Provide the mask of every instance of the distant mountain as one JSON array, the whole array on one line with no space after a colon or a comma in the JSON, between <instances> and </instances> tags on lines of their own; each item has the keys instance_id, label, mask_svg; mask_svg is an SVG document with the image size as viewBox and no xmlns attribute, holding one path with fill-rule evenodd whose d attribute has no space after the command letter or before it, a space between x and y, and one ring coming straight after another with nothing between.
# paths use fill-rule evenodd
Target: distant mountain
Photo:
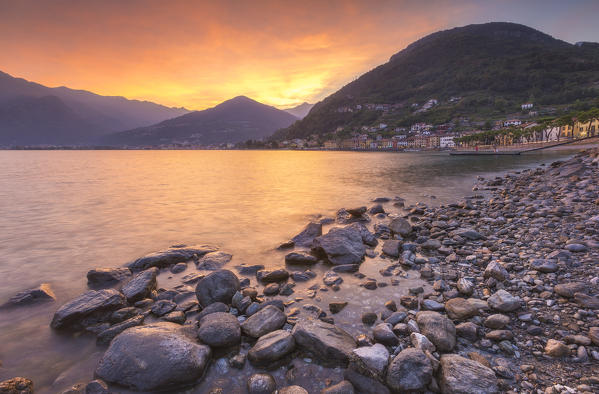
<instances>
[{"instance_id":1,"label":"distant mountain","mask_svg":"<svg viewBox=\"0 0 599 394\"><path fill-rule=\"evenodd\" d=\"M82 90L75 90L64 87L51 88L0 72L0 145L86 144L95 141L99 136L120 130L149 125L166 119L175 117L190 112L183 108L171 108L146 101L130 100L121 97L103 96Z\"/></svg>"},{"instance_id":2,"label":"distant mountain","mask_svg":"<svg viewBox=\"0 0 599 394\"><path fill-rule=\"evenodd\" d=\"M306 102L303 103L295 107L284 109L285 112L287 112L300 119L303 119L310 111L314 105L315 104L310 104Z\"/></svg>"},{"instance_id":3,"label":"distant mountain","mask_svg":"<svg viewBox=\"0 0 599 394\"><path fill-rule=\"evenodd\" d=\"M289 126L298 119L294 116L284 111L262 104L244 96L238 96L209 109L193 112L146 127L142 127L109 135L102 141L106 144L116 146L154 146L178 143L200 145L211 145L242 142L250 139L255 140L270 136L275 130Z\"/></svg>"},{"instance_id":4,"label":"distant mountain","mask_svg":"<svg viewBox=\"0 0 599 394\"><path fill-rule=\"evenodd\" d=\"M383 123L395 126L406 126L420 121L439 124L464 118L486 120L520 111L520 104L529 101L543 105L571 104L577 100L591 100L598 95L599 81L599 47L590 43L572 45L526 26L510 23L494 22L484 24L472 25L434 33L415 42L391 57L388 62L368 72L317 104L304 119L275 134L274 139L302 138L314 134L332 133L340 127L343 131L358 130L361 126ZM438 105L421 110L423 104L432 99L438 100ZM377 110L384 108L365 104L387 104L392 110Z\"/></svg>"}]
</instances>

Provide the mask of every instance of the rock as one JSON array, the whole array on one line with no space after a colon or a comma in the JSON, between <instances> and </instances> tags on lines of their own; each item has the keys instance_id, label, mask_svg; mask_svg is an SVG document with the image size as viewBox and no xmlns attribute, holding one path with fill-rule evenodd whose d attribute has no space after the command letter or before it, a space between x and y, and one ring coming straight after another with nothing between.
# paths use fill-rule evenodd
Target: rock
<instances>
[{"instance_id":1,"label":"rock","mask_svg":"<svg viewBox=\"0 0 599 394\"><path fill-rule=\"evenodd\" d=\"M436 250L440 249L442 245L440 241L436 239L427 239L422 245L421 243L421 248L424 250Z\"/></svg>"},{"instance_id":2,"label":"rock","mask_svg":"<svg viewBox=\"0 0 599 394\"><path fill-rule=\"evenodd\" d=\"M225 265L230 262L233 256L230 254L220 251L216 251L207 253L197 261L197 270L207 270L212 271L221 269Z\"/></svg>"},{"instance_id":3,"label":"rock","mask_svg":"<svg viewBox=\"0 0 599 394\"><path fill-rule=\"evenodd\" d=\"M333 228L326 234L318 237L314 239L314 244L313 248L315 252L320 254L327 258L329 262L335 265L350 264L359 264L362 260L365 254L365 247L360 232L354 228L347 226L342 228Z\"/></svg>"},{"instance_id":4,"label":"rock","mask_svg":"<svg viewBox=\"0 0 599 394\"><path fill-rule=\"evenodd\" d=\"M17 377L0 382L0 394L34 394L33 382L29 379L21 377Z\"/></svg>"},{"instance_id":5,"label":"rock","mask_svg":"<svg viewBox=\"0 0 599 394\"><path fill-rule=\"evenodd\" d=\"M595 297L582 293L575 293L574 296L575 302L580 306L586 309L595 309L593 310L599 309L599 297Z\"/></svg>"},{"instance_id":6,"label":"rock","mask_svg":"<svg viewBox=\"0 0 599 394\"><path fill-rule=\"evenodd\" d=\"M505 290L501 289L495 293L487 300L490 307L501 312L511 312L516 310L520 308L520 298L513 296Z\"/></svg>"},{"instance_id":7,"label":"rock","mask_svg":"<svg viewBox=\"0 0 599 394\"><path fill-rule=\"evenodd\" d=\"M438 302L434 300L428 299L424 299L422 302L422 309L430 311L442 311L445 309L445 305ZM416 302L416 307L417 305L417 300Z\"/></svg>"},{"instance_id":8,"label":"rock","mask_svg":"<svg viewBox=\"0 0 599 394\"><path fill-rule=\"evenodd\" d=\"M85 387L85 394L110 394L108 387L105 382L99 379L95 379L88 383Z\"/></svg>"},{"instance_id":9,"label":"rock","mask_svg":"<svg viewBox=\"0 0 599 394\"><path fill-rule=\"evenodd\" d=\"M591 327L589 330L589 331L588 335L591 341L595 346L599 346L599 327Z\"/></svg>"},{"instance_id":10,"label":"rock","mask_svg":"<svg viewBox=\"0 0 599 394\"><path fill-rule=\"evenodd\" d=\"M554 286L554 292L559 295L566 298L573 298L575 293L581 292L585 292L587 288L587 284L580 282L568 282L570 283L559 284Z\"/></svg>"},{"instance_id":11,"label":"rock","mask_svg":"<svg viewBox=\"0 0 599 394\"><path fill-rule=\"evenodd\" d=\"M287 317L280 309L272 305L268 305L251 316L242 323L241 328L245 334L253 338L258 338L272 331L280 329L285 324Z\"/></svg>"},{"instance_id":12,"label":"rock","mask_svg":"<svg viewBox=\"0 0 599 394\"><path fill-rule=\"evenodd\" d=\"M278 283L271 283L264 287L263 294L266 296L272 296L278 294L279 292L280 287Z\"/></svg>"},{"instance_id":13,"label":"rock","mask_svg":"<svg viewBox=\"0 0 599 394\"><path fill-rule=\"evenodd\" d=\"M424 352L428 351L428 352L432 353L436 351L435 345L425 336L419 333L414 332L410 334L410 339L412 344L415 348L420 350Z\"/></svg>"},{"instance_id":14,"label":"rock","mask_svg":"<svg viewBox=\"0 0 599 394\"><path fill-rule=\"evenodd\" d=\"M159 271L158 268L150 268L141 272L136 275L123 287L122 291L128 302L133 303L145 298L151 298L152 291L156 290L157 284L156 278Z\"/></svg>"},{"instance_id":15,"label":"rock","mask_svg":"<svg viewBox=\"0 0 599 394\"><path fill-rule=\"evenodd\" d=\"M292 334L296 341L296 345L310 352L326 363L342 366L347 365L353 349L356 348L356 343L353 337L343 330L333 325L320 320L310 319L305 319L298 322L293 329Z\"/></svg>"},{"instance_id":16,"label":"rock","mask_svg":"<svg viewBox=\"0 0 599 394\"><path fill-rule=\"evenodd\" d=\"M395 219L394 219L390 222L389 227L392 231L393 233L401 235L403 237L407 237L412 231L412 227L410 223L404 218L397 218Z\"/></svg>"},{"instance_id":17,"label":"rock","mask_svg":"<svg viewBox=\"0 0 599 394\"><path fill-rule=\"evenodd\" d=\"M312 271L308 270L303 272L297 271L295 271L291 273L291 279L296 282L302 282L307 281L316 277L316 273Z\"/></svg>"},{"instance_id":18,"label":"rock","mask_svg":"<svg viewBox=\"0 0 599 394\"><path fill-rule=\"evenodd\" d=\"M289 276L289 272L284 269L279 269L277 270L261 270L256 273L256 277L258 281L266 283L279 282L286 281Z\"/></svg>"},{"instance_id":19,"label":"rock","mask_svg":"<svg viewBox=\"0 0 599 394\"><path fill-rule=\"evenodd\" d=\"M369 213L375 215L380 213L384 214L385 212L384 208L383 208L382 204L374 204L368 211Z\"/></svg>"},{"instance_id":20,"label":"rock","mask_svg":"<svg viewBox=\"0 0 599 394\"><path fill-rule=\"evenodd\" d=\"M354 394L354 389L352 383L347 380L344 380L334 385L328 387L324 389L319 393L321 394Z\"/></svg>"},{"instance_id":21,"label":"rock","mask_svg":"<svg viewBox=\"0 0 599 394\"><path fill-rule=\"evenodd\" d=\"M433 370L428 357L421 350L409 348L401 351L393 360L389 366L387 373L386 382L391 389L396 392L408 392L424 390L432 379Z\"/></svg>"},{"instance_id":22,"label":"rock","mask_svg":"<svg viewBox=\"0 0 599 394\"><path fill-rule=\"evenodd\" d=\"M238 279L234 273L228 270L218 270L210 274L198 281L195 292L199 303L204 308L215 302L221 302L226 304L230 304L232 297L240 288L240 284Z\"/></svg>"},{"instance_id":23,"label":"rock","mask_svg":"<svg viewBox=\"0 0 599 394\"><path fill-rule=\"evenodd\" d=\"M276 383L273 377L269 374L262 373L258 373L249 377L247 382L248 394L274 394L276 391Z\"/></svg>"},{"instance_id":24,"label":"rock","mask_svg":"<svg viewBox=\"0 0 599 394\"><path fill-rule=\"evenodd\" d=\"M385 323L388 323L394 326L399 323L403 321L404 321L407 316L407 312L394 312L385 319Z\"/></svg>"},{"instance_id":25,"label":"rock","mask_svg":"<svg viewBox=\"0 0 599 394\"><path fill-rule=\"evenodd\" d=\"M469 296L473 293L474 289L474 285L471 281L464 278L460 278L457 283L457 288L460 293Z\"/></svg>"},{"instance_id":26,"label":"rock","mask_svg":"<svg viewBox=\"0 0 599 394\"><path fill-rule=\"evenodd\" d=\"M356 371L352 369L346 369L344 372L344 378L351 383L356 393L365 394L389 394L390 392L388 388L383 384L374 378L365 376Z\"/></svg>"},{"instance_id":27,"label":"rock","mask_svg":"<svg viewBox=\"0 0 599 394\"><path fill-rule=\"evenodd\" d=\"M508 325L510 321L510 319L508 316L500 314L493 314L486 318L484 322L484 325L489 328L494 329L501 329Z\"/></svg>"},{"instance_id":28,"label":"rock","mask_svg":"<svg viewBox=\"0 0 599 394\"><path fill-rule=\"evenodd\" d=\"M439 384L442 393L453 394L478 394L482 393L489 394L499 394L498 382L494 372L490 369L475 361L453 354L446 354L441 356L440 362L441 370L439 376Z\"/></svg>"},{"instance_id":29,"label":"rock","mask_svg":"<svg viewBox=\"0 0 599 394\"><path fill-rule=\"evenodd\" d=\"M343 265L339 265L332 267L332 270L336 272L346 273L350 273L357 272L359 269L359 264L341 264Z\"/></svg>"},{"instance_id":30,"label":"rock","mask_svg":"<svg viewBox=\"0 0 599 394\"><path fill-rule=\"evenodd\" d=\"M214 302L203 309L199 314L197 318L198 321L202 319L205 316L212 313L221 312L229 312L229 306L221 302Z\"/></svg>"},{"instance_id":31,"label":"rock","mask_svg":"<svg viewBox=\"0 0 599 394\"><path fill-rule=\"evenodd\" d=\"M184 324L186 320L185 312L181 311L173 311L169 313L168 313L163 316L162 315L162 320L169 322L172 322L178 324Z\"/></svg>"},{"instance_id":32,"label":"rock","mask_svg":"<svg viewBox=\"0 0 599 394\"><path fill-rule=\"evenodd\" d=\"M110 346L101 359L95 372L98 377L106 381L139 391L169 390L183 385L195 383L201 378L210 359L211 352L209 347L197 344L194 339L187 336L185 330L178 324L163 322L149 325L130 328L121 333L111 342Z\"/></svg>"},{"instance_id":33,"label":"rock","mask_svg":"<svg viewBox=\"0 0 599 394\"><path fill-rule=\"evenodd\" d=\"M445 309L449 318L453 320L465 320L477 315L478 315L478 309L468 301L462 298L454 298L449 300L445 304Z\"/></svg>"},{"instance_id":34,"label":"rock","mask_svg":"<svg viewBox=\"0 0 599 394\"><path fill-rule=\"evenodd\" d=\"M438 351L445 352L450 352L455 347L456 341L456 330L452 321L437 312L427 311L416 313L416 320L419 330L424 335L434 344Z\"/></svg>"},{"instance_id":35,"label":"rock","mask_svg":"<svg viewBox=\"0 0 599 394\"><path fill-rule=\"evenodd\" d=\"M299 234L292 238L292 240L297 246L304 247L311 247L314 239L315 238L322 235L322 224L318 223L310 222Z\"/></svg>"},{"instance_id":36,"label":"rock","mask_svg":"<svg viewBox=\"0 0 599 394\"><path fill-rule=\"evenodd\" d=\"M372 312L364 312L361 317L361 320L364 324L369 326L373 324L377 321L378 317L376 313Z\"/></svg>"},{"instance_id":37,"label":"rock","mask_svg":"<svg viewBox=\"0 0 599 394\"><path fill-rule=\"evenodd\" d=\"M382 250L384 254L388 255L388 256L397 258L401 255L400 254L401 241L397 240L386 240L383 244Z\"/></svg>"},{"instance_id":38,"label":"rock","mask_svg":"<svg viewBox=\"0 0 599 394\"><path fill-rule=\"evenodd\" d=\"M454 231L453 234L469 240L478 240L482 238L483 238L481 234L475 230L470 228L461 228Z\"/></svg>"},{"instance_id":39,"label":"rock","mask_svg":"<svg viewBox=\"0 0 599 394\"><path fill-rule=\"evenodd\" d=\"M336 272L332 271L327 271L323 276L323 282L325 285L330 286L341 284L343 280Z\"/></svg>"},{"instance_id":40,"label":"rock","mask_svg":"<svg viewBox=\"0 0 599 394\"><path fill-rule=\"evenodd\" d=\"M545 353L550 356L556 358L560 358L568 356L570 352L570 350L567 345L560 341L552 339L549 339L546 344L545 349Z\"/></svg>"},{"instance_id":41,"label":"rock","mask_svg":"<svg viewBox=\"0 0 599 394\"><path fill-rule=\"evenodd\" d=\"M107 320L111 312L126 306L125 299L121 293L113 289L106 289L104 290L91 290L83 294L60 307L54 315L51 323L51 327L56 329L71 328L81 328L90 324L96 323L102 320Z\"/></svg>"},{"instance_id":42,"label":"rock","mask_svg":"<svg viewBox=\"0 0 599 394\"><path fill-rule=\"evenodd\" d=\"M378 244L378 240L376 238L373 233L371 233L365 225L361 223L355 223L349 224L346 228L357 231L361 235L363 243L372 247L376 246Z\"/></svg>"},{"instance_id":43,"label":"rock","mask_svg":"<svg viewBox=\"0 0 599 394\"><path fill-rule=\"evenodd\" d=\"M297 252L291 252L285 256L285 262L288 264L294 264L311 265L317 263L318 259L315 257L307 253Z\"/></svg>"},{"instance_id":44,"label":"rock","mask_svg":"<svg viewBox=\"0 0 599 394\"><path fill-rule=\"evenodd\" d=\"M367 209L367 207L366 206L362 206L360 207L347 209L346 211L351 215L355 217L360 217L366 213Z\"/></svg>"},{"instance_id":45,"label":"rock","mask_svg":"<svg viewBox=\"0 0 599 394\"><path fill-rule=\"evenodd\" d=\"M177 304L169 300L159 300L152 306L151 310L154 315L159 316L159 317L171 312L172 311L177 307Z\"/></svg>"},{"instance_id":46,"label":"rock","mask_svg":"<svg viewBox=\"0 0 599 394\"><path fill-rule=\"evenodd\" d=\"M387 349L384 345L378 343L371 346L361 347L353 350L352 362L357 364L359 370L366 370L379 376L382 376L389 362L389 353Z\"/></svg>"},{"instance_id":47,"label":"rock","mask_svg":"<svg viewBox=\"0 0 599 394\"><path fill-rule=\"evenodd\" d=\"M571 244L566 245L565 249L571 252L580 253L585 252L588 250L587 246L582 244L573 243Z\"/></svg>"},{"instance_id":48,"label":"rock","mask_svg":"<svg viewBox=\"0 0 599 394\"><path fill-rule=\"evenodd\" d=\"M338 313L345 308L348 304L348 302L331 302L333 303L329 303L329 309L332 314L336 314Z\"/></svg>"},{"instance_id":49,"label":"rock","mask_svg":"<svg viewBox=\"0 0 599 394\"><path fill-rule=\"evenodd\" d=\"M395 346L400 342L394 333L393 333L391 324L386 323L381 323L374 327L373 332L373 336L375 341L383 344L387 346Z\"/></svg>"},{"instance_id":50,"label":"rock","mask_svg":"<svg viewBox=\"0 0 599 394\"><path fill-rule=\"evenodd\" d=\"M254 346L249 350L248 355L249 360L254 364L263 365L276 361L282 358L293 351L295 347L295 340L290 332L283 330L277 330L260 337Z\"/></svg>"},{"instance_id":51,"label":"rock","mask_svg":"<svg viewBox=\"0 0 599 394\"><path fill-rule=\"evenodd\" d=\"M183 263L183 262L181 263L177 263L170 267L170 272L174 274L177 274L182 272L186 270L187 268L187 263Z\"/></svg>"},{"instance_id":52,"label":"rock","mask_svg":"<svg viewBox=\"0 0 599 394\"><path fill-rule=\"evenodd\" d=\"M259 271L265 269L264 265L258 264L249 265L245 264L241 264L241 265L234 266L240 275L254 275Z\"/></svg>"},{"instance_id":53,"label":"rock","mask_svg":"<svg viewBox=\"0 0 599 394\"><path fill-rule=\"evenodd\" d=\"M458 336L468 340L472 342L476 341L478 337L478 326L471 322L464 322L456 326L456 333Z\"/></svg>"},{"instance_id":54,"label":"rock","mask_svg":"<svg viewBox=\"0 0 599 394\"><path fill-rule=\"evenodd\" d=\"M94 287L98 287L102 286L109 285L120 282L130 278L132 274L130 268L99 268L88 271L87 275L88 285Z\"/></svg>"},{"instance_id":55,"label":"rock","mask_svg":"<svg viewBox=\"0 0 599 394\"><path fill-rule=\"evenodd\" d=\"M126 265L133 271L141 271L153 267L162 268L181 262L185 262L191 260L195 256L199 257L211 252L215 252L218 248L206 245L196 245L198 246L184 247L172 247L162 251L149 254Z\"/></svg>"},{"instance_id":56,"label":"rock","mask_svg":"<svg viewBox=\"0 0 599 394\"><path fill-rule=\"evenodd\" d=\"M509 278L509 274L505 268L499 262L495 261L491 261L487 266L485 270L483 275L485 279L489 278L493 278L501 282Z\"/></svg>"},{"instance_id":57,"label":"rock","mask_svg":"<svg viewBox=\"0 0 599 394\"><path fill-rule=\"evenodd\" d=\"M105 345L109 344L112 339L125 330L132 327L138 326L143 324L144 319L144 315L139 315L114 325L98 334L96 341L98 345Z\"/></svg>"},{"instance_id":58,"label":"rock","mask_svg":"<svg viewBox=\"0 0 599 394\"><path fill-rule=\"evenodd\" d=\"M282 388L277 391L277 394L308 394L308 391L301 387L302 386L292 385L294 386L290 386L284 387Z\"/></svg>"},{"instance_id":59,"label":"rock","mask_svg":"<svg viewBox=\"0 0 599 394\"><path fill-rule=\"evenodd\" d=\"M54 293L49 284L45 283L37 287L19 292L8 300L9 301L0 307L9 307L13 306L26 305L43 302L56 301Z\"/></svg>"},{"instance_id":60,"label":"rock","mask_svg":"<svg viewBox=\"0 0 599 394\"><path fill-rule=\"evenodd\" d=\"M530 267L535 270L539 272L546 273L550 273L557 272L558 270L558 265L554 262L546 260L540 259L536 259L531 262Z\"/></svg>"},{"instance_id":61,"label":"rock","mask_svg":"<svg viewBox=\"0 0 599 394\"><path fill-rule=\"evenodd\" d=\"M202 317L199 324L198 337L202 342L212 347L227 347L239 344L241 337L241 330L239 322L235 316L229 313L221 312L215 312Z\"/></svg>"}]
</instances>

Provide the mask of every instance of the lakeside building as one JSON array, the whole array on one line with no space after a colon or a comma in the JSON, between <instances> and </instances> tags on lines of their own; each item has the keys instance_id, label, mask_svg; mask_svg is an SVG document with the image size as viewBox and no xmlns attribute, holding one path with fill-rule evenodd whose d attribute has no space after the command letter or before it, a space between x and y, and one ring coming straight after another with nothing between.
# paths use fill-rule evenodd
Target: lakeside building
<instances>
[{"instance_id":1,"label":"lakeside building","mask_svg":"<svg viewBox=\"0 0 599 394\"><path fill-rule=\"evenodd\" d=\"M522 104L521 107L522 110L532 109L534 105L531 103L524 103L526 104Z\"/></svg>"},{"instance_id":2,"label":"lakeside building","mask_svg":"<svg viewBox=\"0 0 599 394\"><path fill-rule=\"evenodd\" d=\"M522 124L522 121L518 119L511 119L503 121L503 126L506 127L514 126L518 126Z\"/></svg>"},{"instance_id":3,"label":"lakeside building","mask_svg":"<svg viewBox=\"0 0 599 394\"><path fill-rule=\"evenodd\" d=\"M573 125L568 125L560 127L560 135L564 137L581 138L592 136L599 135L599 119L594 119L596 120L585 122L586 123L577 122Z\"/></svg>"}]
</instances>

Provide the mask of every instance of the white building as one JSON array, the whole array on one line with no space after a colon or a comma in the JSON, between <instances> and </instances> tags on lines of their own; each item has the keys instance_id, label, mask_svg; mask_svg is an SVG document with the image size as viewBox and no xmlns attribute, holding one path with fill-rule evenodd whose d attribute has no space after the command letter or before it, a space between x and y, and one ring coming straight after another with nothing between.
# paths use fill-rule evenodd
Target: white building
<instances>
[{"instance_id":1,"label":"white building","mask_svg":"<svg viewBox=\"0 0 599 394\"><path fill-rule=\"evenodd\" d=\"M454 136L441 136L440 139L440 148L451 148L455 147Z\"/></svg>"},{"instance_id":2,"label":"white building","mask_svg":"<svg viewBox=\"0 0 599 394\"><path fill-rule=\"evenodd\" d=\"M521 107L522 110L532 109L534 105L531 103L524 103L526 104L522 104Z\"/></svg>"},{"instance_id":3,"label":"white building","mask_svg":"<svg viewBox=\"0 0 599 394\"><path fill-rule=\"evenodd\" d=\"M503 122L503 126L505 127L514 126L518 126L522 124L522 121L518 119L511 119Z\"/></svg>"}]
</instances>

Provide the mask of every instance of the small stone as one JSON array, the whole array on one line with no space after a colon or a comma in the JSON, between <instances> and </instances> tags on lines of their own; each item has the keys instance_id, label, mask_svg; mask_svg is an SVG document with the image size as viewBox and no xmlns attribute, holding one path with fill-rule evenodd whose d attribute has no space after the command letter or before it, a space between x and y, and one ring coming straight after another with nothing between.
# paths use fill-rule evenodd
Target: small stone
<instances>
[{"instance_id":1,"label":"small stone","mask_svg":"<svg viewBox=\"0 0 599 394\"><path fill-rule=\"evenodd\" d=\"M545 353L550 356L556 358L561 358L569 355L570 351L567 345L560 341L552 339L549 339L545 347Z\"/></svg>"}]
</instances>

